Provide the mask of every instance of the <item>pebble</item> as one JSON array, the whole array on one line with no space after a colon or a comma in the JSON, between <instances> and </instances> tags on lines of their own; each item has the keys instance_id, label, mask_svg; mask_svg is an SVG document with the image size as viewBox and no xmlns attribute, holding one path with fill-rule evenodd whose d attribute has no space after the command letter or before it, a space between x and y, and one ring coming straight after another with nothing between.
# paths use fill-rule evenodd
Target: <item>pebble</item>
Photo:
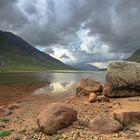
<instances>
[{"instance_id":1,"label":"pebble","mask_svg":"<svg viewBox=\"0 0 140 140\"><path fill-rule=\"evenodd\" d=\"M139 132L138 132L134 134L138 137L140 137L140 136Z\"/></svg>"},{"instance_id":2,"label":"pebble","mask_svg":"<svg viewBox=\"0 0 140 140\"><path fill-rule=\"evenodd\" d=\"M17 136L14 140L21 140L20 137L21 136Z\"/></svg>"}]
</instances>

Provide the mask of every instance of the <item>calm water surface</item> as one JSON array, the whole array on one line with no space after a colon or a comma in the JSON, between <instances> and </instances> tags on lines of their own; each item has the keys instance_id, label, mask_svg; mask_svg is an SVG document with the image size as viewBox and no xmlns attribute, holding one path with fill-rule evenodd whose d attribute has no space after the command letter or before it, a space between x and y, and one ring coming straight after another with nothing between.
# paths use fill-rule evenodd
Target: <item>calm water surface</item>
<instances>
[{"instance_id":1,"label":"calm water surface","mask_svg":"<svg viewBox=\"0 0 140 140\"><path fill-rule=\"evenodd\" d=\"M18 84L22 83L27 84L25 83L40 82L48 82L49 84L49 86L47 85L44 87L35 91L35 94L50 93L74 93L75 91L75 83L81 79L84 78L93 78L98 81L103 82L105 78L105 71L94 71L90 72L74 71L50 71L46 72L33 72L11 73L1 73L0 76L0 84Z\"/></svg>"}]
</instances>

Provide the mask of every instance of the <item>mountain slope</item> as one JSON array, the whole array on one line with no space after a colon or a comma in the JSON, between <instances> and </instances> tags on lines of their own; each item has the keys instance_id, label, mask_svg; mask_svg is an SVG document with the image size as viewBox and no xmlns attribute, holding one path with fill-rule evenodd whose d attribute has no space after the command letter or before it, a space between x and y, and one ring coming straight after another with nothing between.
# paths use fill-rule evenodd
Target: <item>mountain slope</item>
<instances>
[{"instance_id":1,"label":"mountain slope","mask_svg":"<svg viewBox=\"0 0 140 140\"><path fill-rule=\"evenodd\" d=\"M29 44L21 38L9 32L6 32L0 31L0 71L20 70L48 70L46 69L53 70L70 69L69 67L60 61L52 57L47 54L40 51Z\"/></svg>"},{"instance_id":2,"label":"mountain slope","mask_svg":"<svg viewBox=\"0 0 140 140\"><path fill-rule=\"evenodd\" d=\"M70 65L70 67L72 67L76 69L87 71L92 71L93 70L98 71L102 69L97 68L97 67L90 64L80 63L78 63L74 65Z\"/></svg>"},{"instance_id":3,"label":"mountain slope","mask_svg":"<svg viewBox=\"0 0 140 140\"><path fill-rule=\"evenodd\" d=\"M138 62L140 62L140 49L139 49L131 55L128 59L128 60Z\"/></svg>"}]
</instances>

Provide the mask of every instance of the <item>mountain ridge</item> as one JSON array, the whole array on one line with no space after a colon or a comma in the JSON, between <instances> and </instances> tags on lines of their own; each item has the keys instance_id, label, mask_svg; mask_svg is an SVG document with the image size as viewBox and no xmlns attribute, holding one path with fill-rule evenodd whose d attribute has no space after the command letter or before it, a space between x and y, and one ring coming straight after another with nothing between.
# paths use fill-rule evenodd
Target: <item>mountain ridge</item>
<instances>
[{"instance_id":1,"label":"mountain ridge","mask_svg":"<svg viewBox=\"0 0 140 140\"><path fill-rule=\"evenodd\" d=\"M129 61L133 61L138 62L140 63L140 49L136 50L128 59Z\"/></svg>"},{"instance_id":2,"label":"mountain ridge","mask_svg":"<svg viewBox=\"0 0 140 140\"><path fill-rule=\"evenodd\" d=\"M98 71L103 70L99 68L90 64L80 63L75 63L77 64L69 65L69 66L79 70L88 71L95 71L93 70Z\"/></svg>"},{"instance_id":3,"label":"mountain ridge","mask_svg":"<svg viewBox=\"0 0 140 140\"><path fill-rule=\"evenodd\" d=\"M10 32L5 32L0 30L0 70L22 70L55 70L68 69L72 69L60 61L41 51L37 49L20 37Z\"/></svg>"}]
</instances>

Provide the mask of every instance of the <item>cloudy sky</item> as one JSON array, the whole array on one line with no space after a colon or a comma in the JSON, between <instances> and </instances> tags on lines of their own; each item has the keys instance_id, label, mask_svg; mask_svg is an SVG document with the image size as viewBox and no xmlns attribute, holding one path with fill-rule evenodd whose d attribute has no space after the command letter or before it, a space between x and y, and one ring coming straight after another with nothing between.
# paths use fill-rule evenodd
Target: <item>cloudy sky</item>
<instances>
[{"instance_id":1,"label":"cloudy sky","mask_svg":"<svg viewBox=\"0 0 140 140\"><path fill-rule=\"evenodd\" d=\"M132 54L136 50L140 48L140 0L0 0L0 30L10 31L18 35L23 38L31 44L43 51L60 60L64 62L69 64L82 62L93 64L100 67L104 67L107 61L111 60L122 59L126 58Z\"/></svg>"}]
</instances>

